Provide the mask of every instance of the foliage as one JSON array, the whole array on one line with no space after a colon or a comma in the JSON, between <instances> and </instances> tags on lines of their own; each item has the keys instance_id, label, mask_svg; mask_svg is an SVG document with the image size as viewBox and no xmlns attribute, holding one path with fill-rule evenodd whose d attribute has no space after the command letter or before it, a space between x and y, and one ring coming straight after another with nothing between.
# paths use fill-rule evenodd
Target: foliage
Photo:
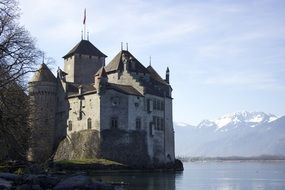
<instances>
[{"instance_id":1,"label":"foliage","mask_svg":"<svg viewBox=\"0 0 285 190\"><path fill-rule=\"evenodd\" d=\"M25 85L24 77L28 73L35 71L40 59L41 53L35 46L34 41L27 30L19 24L19 13L18 2L15 0L1 0L0 3L0 146L0 160L15 159L23 159L25 156L25 152L27 148L27 144L28 132L27 128L28 108L28 99L25 90Z\"/></svg>"}]
</instances>

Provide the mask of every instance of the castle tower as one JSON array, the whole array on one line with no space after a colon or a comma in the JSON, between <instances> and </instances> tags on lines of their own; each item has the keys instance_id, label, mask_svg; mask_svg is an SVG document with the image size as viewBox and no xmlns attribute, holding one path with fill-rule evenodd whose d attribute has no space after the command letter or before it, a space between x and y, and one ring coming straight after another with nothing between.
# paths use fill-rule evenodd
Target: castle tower
<instances>
[{"instance_id":1,"label":"castle tower","mask_svg":"<svg viewBox=\"0 0 285 190\"><path fill-rule=\"evenodd\" d=\"M87 40L81 40L79 43L64 56L63 55L64 61L64 70L68 75L66 76L66 80L67 82L71 82L79 84L89 84L94 82L94 75L101 67L105 66L105 58L108 57L99 50L91 43Z\"/></svg>"},{"instance_id":2,"label":"castle tower","mask_svg":"<svg viewBox=\"0 0 285 190\"><path fill-rule=\"evenodd\" d=\"M43 162L49 159L53 153L54 145L54 140L56 131L55 126L55 118L57 106L57 80L47 66L43 63L38 71L37 70L32 79L29 83L29 89L30 103L31 107L30 122L31 133L29 150L28 155L28 161Z\"/></svg>"},{"instance_id":3,"label":"castle tower","mask_svg":"<svg viewBox=\"0 0 285 190\"><path fill-rule=\"evenodd\" d=\"M103 66L95 75L95 82L94 86L96 89L98 93L99 94L103 92L106 85L108 81L108 77L104 68Z\"/></svg>"}]
</instances>

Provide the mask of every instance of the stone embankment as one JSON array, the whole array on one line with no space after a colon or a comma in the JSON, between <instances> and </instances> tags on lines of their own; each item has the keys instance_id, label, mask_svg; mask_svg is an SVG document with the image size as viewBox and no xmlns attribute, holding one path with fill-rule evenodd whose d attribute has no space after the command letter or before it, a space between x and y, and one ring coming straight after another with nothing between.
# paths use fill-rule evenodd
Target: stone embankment
<instances>
[{"instance_id":1,"label":"stone embankment","mask_svg":"<svg viewBox=\"0 0 285 190\"><path fill-rule=\"evenodd\" d=\"M77 189L84 190L122 190L122 187L116 186L98 181L93 180L93 179L85 174L77 174L68 176L64 175L56 174L29 174L19 175L11 173L0 173L0 190L52 190L50 189L57 190L73 190Z\"/></svg>"}]
</instances>

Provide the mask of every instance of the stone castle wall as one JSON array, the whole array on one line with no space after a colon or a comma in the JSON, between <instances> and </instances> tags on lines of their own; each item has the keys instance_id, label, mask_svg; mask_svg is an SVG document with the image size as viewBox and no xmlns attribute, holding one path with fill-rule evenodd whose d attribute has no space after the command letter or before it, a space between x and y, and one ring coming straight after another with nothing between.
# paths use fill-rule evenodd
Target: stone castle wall
<instances>
[{"instance_id":1,"label":"stone castle wall","mask_svg":"<svg viewBox=\"0 0 285 190\"><path fill-rule=\"evenodd\" d=\"M89 84L94 83L94 76L99 69L103 66L105 66L105 58L103 57L84 55L83 55L76 54L64 60L64 71L68 73L67 77L66 75L66 80L69 82L73 82L79 84Z\"/></svg>"},{"instance_id":2,"label":"stone castle wall","mask_svg":"<svg viewBox=\"0 0 285 190\"><path fill-rule=\"evenodd\" d=\"M108 74L108 82L113 83L124 85L129 85L133 87L142 94L144 94L144 87L135 79L134 78L129 72L125 71L121 72L123 73L114 73Z\"/></svg>"},{"instance_id":3,"label":"stone castle wall","mask_svg":"<svg viewBox=\"0 0 285 190\"><path fill-rule=\"evenodd\" d=\"M88 118L91 124L91 128L89 129L100 130L100 99L98 95L99 94L91 94L87 95L74 97L68 99L69 101L70 106L69 111L69 117L67 123L67 133L70 134L74 132L78 132L79 131L88 129Z\"/></svg>"},{"instance_id":4,"label":"stone castle wall","mask_svg":"<svg viewBox=\"0 0 285 190\"><path fill-rule=\"evenodd\" d=\"M103 130L101 133L101 157L112 160L131 166L138 166L138 167L150 165L150 160L147 149L146 142L146 131L133 131L135 130L130 131L115 129L110 129L108 130Z\"/></svg>"},{"instance_id":5,"label":"stone castle wall","mask_svg":"<svg viewBox=\"0 0 285 190\"><path fill-rule=\"evenodd\" d=\"M52 155L54 146L54 138L56 133L55 128L55 122L56 102L57 88L56 83L46 82L36 82L34 83L30 83L29 90L30 99L31 103L31 113L30 118L31 120L30 125L31 131L30 146L28 154L28 159L31 161L45 161Z\"/></svg>"}]
</instances>

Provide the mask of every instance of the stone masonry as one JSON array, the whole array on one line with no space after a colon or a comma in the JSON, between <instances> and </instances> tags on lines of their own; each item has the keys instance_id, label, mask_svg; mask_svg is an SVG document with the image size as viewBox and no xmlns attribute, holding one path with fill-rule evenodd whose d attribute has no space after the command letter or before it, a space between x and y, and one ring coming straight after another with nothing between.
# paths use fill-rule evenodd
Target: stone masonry
<instances>
[{"instance_id":1,"label":"stone masonry","mask_svg":"<svg viewBox=\"0 0 285 190\"><path fill-rule=\"evenodd\" d=\"M172 89L169 83L169 68L166 72L166 78L162 79L152 66L145 67L128 50L121 50L110 63L105 66L105 55L87 40L82 40L64 56L64 71L59 70L57 79L44 64L30 83L30 94L32 105L36 105L36 111L32 118L38 118L30 125L35 129L31 139L39 138L46 134L40 141L40 145L31 140L31 150L30 156L31 160L39 160L51 156L55 148L58 148L54 159L71 159L104 158L130 165L144 167L174 163L175 158L174 149L174 134L172 116L172 99L171 95ZM59 141L66 133L66 138L57 146ZM43 75L48 77L41 77L37 75Z\"/></svg>"}]
</instances>

